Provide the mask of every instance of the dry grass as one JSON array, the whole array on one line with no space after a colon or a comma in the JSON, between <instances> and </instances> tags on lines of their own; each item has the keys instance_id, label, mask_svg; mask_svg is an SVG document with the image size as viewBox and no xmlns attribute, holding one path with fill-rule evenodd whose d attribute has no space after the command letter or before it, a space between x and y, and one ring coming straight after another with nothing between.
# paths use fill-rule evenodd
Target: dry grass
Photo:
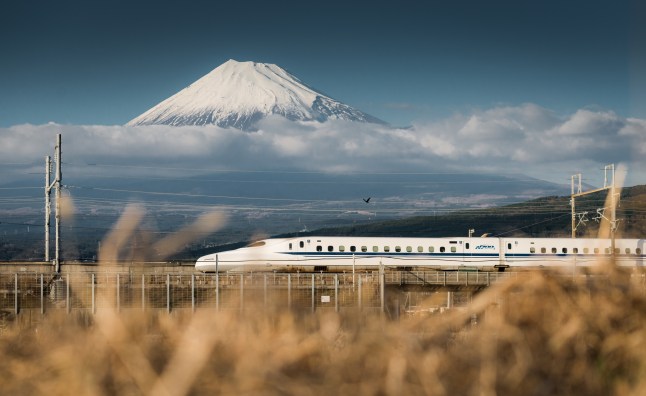
<instances>
[{"instance_id":1,"label":"dry grass","mask_svg":"<svg viewBox=\"0 0 646 396\"><path fill-rule=\"evenodd\" d=\"M38 325L6 325L0 333L0 393L16 395L49 394L135 395L240 394L266 395L291 394L393 395L410 394L447 395L542 395L565 394L598 395L640 395L646 393L646 297L643 284L608 263L599 267L602 277L579 280L540 272L531 277L494 286L477 296L467 308L440 315L418 316L391 322L379 316L327 313L300 316L284 311L215 312L206 309L192 313L119 313L106 308L96 314L48 315ZM107 262L118 257L124 242L135 232L140 213L131 207L117 229L121 231L108 236L101 258ZM195 227L203 232L204 221ZM165 239L164 246L174 243Z\"/></svg>"},{"instance_id":2,"label":"dry grass","mask_svg":"<svg viewBox=\"0 0 646 396\"><path fill-rule=\"evenodd\" d=\"M0 339L0 386L3 394L132 394L173 395L196 394L330 394L404 394L463 395L514 394L530 395L565 394L605 395L612 394L643 394L646 389L646 299L642 286L618 271L599 282L581 284L541 273L521 283L517 281L497 286L479 295L466 310L444 315L409 318L393 322L374 316L329 313L299 316L284 312L215 313L211 310L200 310L195 314L116 314L108 309L93 316L48 315L37 327L9 326ZM472 324L472 315L477 313L478 323Z\"/></svg>"}]
</instances>

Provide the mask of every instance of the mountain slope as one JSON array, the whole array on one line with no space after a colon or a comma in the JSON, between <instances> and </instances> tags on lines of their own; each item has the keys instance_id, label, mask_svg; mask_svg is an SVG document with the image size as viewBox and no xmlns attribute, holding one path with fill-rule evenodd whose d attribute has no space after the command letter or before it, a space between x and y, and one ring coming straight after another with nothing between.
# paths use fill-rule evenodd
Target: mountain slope
<instances>
[{"instance_id":1,"label":"mountain slope","mask_svg":"<svg viewBox=\"0 0 646 396\"><path fill-rule=\"evenodd\" d=\"M222 127L230 127L245 130L252 130L256 122L271 114L280 115L290 120L321 121L335 119L384 124L384 122L350 106L337 101L307 86L297 78L278 66L270 64L229 60L189 86L127 123L130 126L162 124L176 126L213 124Z\"/></svg>"}]
</instances>

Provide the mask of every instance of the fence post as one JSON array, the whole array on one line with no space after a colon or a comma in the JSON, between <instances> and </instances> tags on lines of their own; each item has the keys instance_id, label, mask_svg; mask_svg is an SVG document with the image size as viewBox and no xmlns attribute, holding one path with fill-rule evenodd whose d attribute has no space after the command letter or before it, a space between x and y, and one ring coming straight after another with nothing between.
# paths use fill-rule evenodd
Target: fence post
<instances>
[{"instance_id":1,"label":"fence post","mask_svg":"<svg viewBox=\"0 0 646 396\"><path fill-rule=\"evenodd\" d=\"M264 274L263 293L263 298L264 306L266 309L267 305L267 274Z\"/></svg>"},{"instance_id":2,"label":"fence post","mask_svg":"<svg viewBox=\"0 0 646 396\"><path fill-rule=\"evenodd\" d=\"M40 297L41 311L41 315L44 315L44 284L43 275L41 272L40 277Z\"/></svg>"},{"instance_id":3,"label":"fence post","mask_svg":"<svg viewBox=\"0 0 646 396\"><path fill-rule=\"evenodd\" d=\"M216 287L216 311L219 311L219 274L217 271L215 275Z\"/></svg>"},{"instance_id":4,"label":"fence post","mask_svg":"<svg viewBox=\"0 0 646 396\"><path fill-rule=\"evenodd\" d=\"M243 312L244 308L244 273L241 273L240 276L240 311Z\"/></svg>"},{"instance_id":5,"label":"fence post","mask_svg":"<svg viewBox=\"0 0 646 396\"><path fill-rule=\"evenodd\" d=\"M384 265L380 265L379 281L380 287L380 302L381 314L385 313L385 274L383 266Z\"/></svg>"},{"instance_id":6,"label":"fence post","mask_svg":"<svg viewBox=\"0 0 646 396\"><path fill-rule=\"evenodd\" d=\"M291 274L288 274L288 310L291 309Z\"/></svg>"},{"instance_id":7,"label":"fence post","mask_svg":"<svg viewBox=\"0 0 646 396\"><path fill-rule=\"evenodd\" d=\"M70 292L70 287L69 274L67 274L66 277L66 310L68 314L71 313L71 309Z\"/></svg>"},{"instance_id":8,"label":"fence post","mask_svg":"<svg viewBox=\"0 0 646 396\"><path fill-rule=\"evenodd\" d=\"M360 275L358 279L358 307L361 312L362 309L362 276Z\"/></svg>"},{"instance_id":9,"label":"fence post","mask_svg":"<svg viewBox=\"0 0 646 396\"><path fill-rule=\"evenodd\" d=\"M18 303L19 299L18 294L18 275L17 273L13 275L15 275L14 294L14 307L15 315L17 316L19 312L19 308Z\"/></svg>"},{"instance_id":10,"label":"fence post","mask_svg":"<svg viewBox=\"0 0 646 396\"><path fill-rule=\"evenodd\" d=\"M142 274L142 281L141 300L141 305L142 311L145 311L145 274Z\"/></svg>"},{"instance_id":11,"label":"fence post","mask_svg":"<svg viewBox=\"0 0 646 396\"><path fill-rule=\"evenodd\" d=\"M116 309L117 313L120 312L120 275L118 272L116 275L116 301L117 305Z\"/></svg>"},{"instance_id":12,"label":"fence post","mask_svg":"<svg viewBox=\"0 0 646 396\"><path fill-rule=\"evenodd\" d=\"M95 275L94 272L91 276L91 285L92 283L91 290L91 309L92 314L95 314L96 310L95 309Z\"/></svg>"},{"instance_id":13,"label":"fence post","mask_svg":"<svg viewBox=\"0 0 646 396\"><path fill-rule=\"evenodd\" d=\"M338 292L339 286L338 274L335 274L334 280L335 286L335 312L339 312Z\"/></svg>"},{"instance_id":14,"label":"fence post","mask_svg":"<svg viewBox=\"0 0 646 396\"><path fill-rule=\"evenodd\" d=\"M192 306L192 311L194 314L195 310L195 274L191 274L191 288Z\"/></svg>"},{"instance_id":15,"label":"fence post","mask_svg":"<svg viewBox=\"0 0 646 396\"><path fill-rule=\"evenodd\" d=\"M167 312L169 315L171 310L170 295L170 275L171 274L167 273L166 282L167 301Z\"/></svg>"},{"instance_id":16,"label":"fence post","mask_svg":"<svg viewBox=\"0 0 646 396\"><path fill-rule=\"evenodd\" d=\"M316 301L315 296L315 275L316 274L312 273L311 278L311 304L312 314L313 312L314 314L316 305L315 304Z\"/></svg>"}]
</instances>

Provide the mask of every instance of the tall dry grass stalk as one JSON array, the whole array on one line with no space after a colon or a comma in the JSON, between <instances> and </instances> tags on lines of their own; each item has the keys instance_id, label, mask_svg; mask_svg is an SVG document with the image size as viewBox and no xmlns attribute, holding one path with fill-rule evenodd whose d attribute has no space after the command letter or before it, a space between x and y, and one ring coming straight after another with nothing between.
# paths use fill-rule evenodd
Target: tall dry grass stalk
<instances>
[{"instance_id":1,"label":"tall dry grass stalk","mask_svg":"<svg viewBox=\"0 0 646 396\"><path fill-rule=\"evenodd\" d=\"M52 314L33 327L9 326L0 337L0 389L2 394L182 395L193 394L235 394L270 395L298 394L387 395L415 394L434 395L533 395L575 394L582 395L646 395L646 297L643 277L632 275L607 264L585 279L542 272L493 286L475 297L466 308L440 315L418 316L391 321L376 315L359 315L355 312L296 315L286 311L214 312L210 309L189 313L116 312L108 307L95 314ZM126 242L136 230L143 213L137 208L128 208L116 229L102 245L101 259L104 263L117 259ZM189 228L189 232L203 232L207 224L218 228L224 219L218 215ZM187 240L185 235L158 242L157 246L177 246Z\"/></svg>"}]
</instances>

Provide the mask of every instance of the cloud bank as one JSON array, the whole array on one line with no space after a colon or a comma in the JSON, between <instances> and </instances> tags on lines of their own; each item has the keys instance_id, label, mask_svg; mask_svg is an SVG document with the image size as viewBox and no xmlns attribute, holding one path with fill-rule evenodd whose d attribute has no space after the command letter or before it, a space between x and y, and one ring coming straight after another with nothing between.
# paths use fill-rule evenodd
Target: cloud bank
<instances>
[{"instance_id":1,"label":"cloud bank","mask_svg":"<svg viewBox=\"0 0 646 396\"><path fill-rule=\"evenodd\" d=\"M175 168L173 172L182 173L182 169L203 172L231 170L263 170L342 173L350 172L487 172L525 174L545 180L567 183L571 174L581 171L592 179L600 174L604 164L624 162L628 168L628 184L646 184L646 120L622 117L611 111L582 109L565 116L533 104L497 108L456 115L448 118L428 123L415 123L412 127L403 129L341 121L315 122L291 122L279 117L271 117L262 121L256 133L215 127L126 126L24 125L0 128L0 183L14 181L26 172L42 172L45 155L52 155L56 133L62 133L64 162L80 165L103 164L164 169Z\"/></svg>"}]
</instances>

